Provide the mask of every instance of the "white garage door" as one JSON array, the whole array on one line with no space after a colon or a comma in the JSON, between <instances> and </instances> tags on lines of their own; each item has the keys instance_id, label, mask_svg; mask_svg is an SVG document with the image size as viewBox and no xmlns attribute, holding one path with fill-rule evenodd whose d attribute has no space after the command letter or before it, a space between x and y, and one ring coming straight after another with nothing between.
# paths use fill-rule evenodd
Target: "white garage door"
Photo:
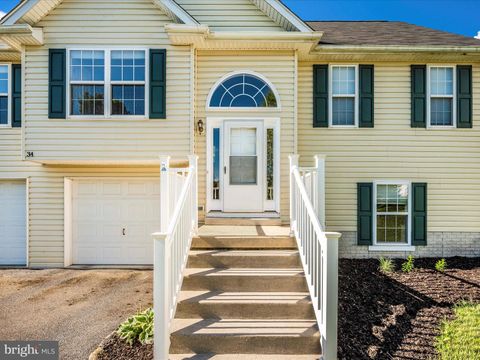
<instances>
[{"instance_id":1,"label":"white garage door","mask_svg":"<svg viewBox=\"0 0 480 360\"><path fill-rule=\"evenodd\" d=\"M25 181L14 181L0 180L0 265L26 265L26 185Z\"/></svg>"},{"instance_id":2,"label":"white garage door","mask_svg":"<svg viewBox=\"0 0 480 360\"><path fill-rule=\"evenodd\" d=\"M72 191L73 198L72 227L73 242L72 246L73 264L111 264L118 265L153 264L153 243L151 234L159 230L160 218L159 179L148 180L140 179L117 179L87 180L74 181Z\"/></svg>"}]
</instances>

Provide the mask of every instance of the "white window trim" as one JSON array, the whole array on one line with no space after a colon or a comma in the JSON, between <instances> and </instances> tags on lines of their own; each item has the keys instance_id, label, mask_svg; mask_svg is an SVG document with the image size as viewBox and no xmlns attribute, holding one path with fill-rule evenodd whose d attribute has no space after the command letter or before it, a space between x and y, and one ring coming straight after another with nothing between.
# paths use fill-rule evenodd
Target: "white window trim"
<instances>
[{"instance_id":1,"label":"white window trim","mask_svg":"<svg viewBox=\"0 0 480 360\"><path fill-rule=\"evenodd\" d=\"M328 69L328 86L329 90L328 93L328 115L329 127L334 128L358 128L359 124L359 64L329 64ZM333 69L337 67L353 67L355 70L355 95L333 95ZM333 97L350 97L354 98L354 125L333 125Z\"/></svg>"},{"instance_id":2,"label":"white window trim","mask_svg":"<svg viewBox=\"0 0 480 360\"><path fill-rule=\"evenodd\" d=\"M6 66L8 67L7 92L6 94L0 94L2 96L7 96L7 110L8 108L7 115L7 124L0 124L0 128L12 128L12 75L12 68L11 63L7 63L3 62L0 65L1 66Z\"/></svg>"},{"instance_id":3,"label":"white window trim","mask_svg":"<svg viewBox=\"0 0 480 360\"><path fill-rule=\"evenodd\" d=\"M388 251L413 251L414 249L411 242L412 216L412 188L411 181L405 180L377 180L373 182L373 246L370 246L371 250L375 251L379 250ZM408 185L408 201L407 230L407 243L377 243L377 185Z\"/></svg>"},{"instance_id":4,"label":"white window trim","mask_svg":"<svg viewBox=\"0 0 480 360\"><path fill-rule=\"evenodd\" d=\"M456 128L457 116L457 103L456 94L457 90L456 71L456 65L450 64L428 64L427 67L426 81L427 99L426 105L427 125L427 129L449 129ZM443 96L435 95L431 96L431 83L430 85L431 69L433 68L452 68L452 80L453 78L452 90L453 94L451 96L441 95ZM431 97L446 98L452 98L452 125L431 125Z\"/></svg>"},{"instance_id":5,"label":"white window trim","mask_svg":"<svg viewBox=\"0 0 480 360\"><path fill-rule=\"evenodd\" d=\"M66 91L67 109L67 119L96 120L102 119L109 120L121 121L128 120L149 120L149 114L149 53L148 48L128 47L119 46L106 48L97 46L90 47L80 48L77 47L67 48L67 56L66 60L67 66L67 87ZM105 55L105 68L104 81L78 82L87 85L104 84L104 115L71 115L71 86L72 84L70 80L70 55L71 51L104 51ZM141 82L133 81L129 82L117 81L111 81L111 52L116 50L139 51L145 51L145 81ZM112 101L111 86L116 84L129 85L137 85L141 83L145 85L145 115L111 115L111 103Z\"/></svg>"}]
</instances>

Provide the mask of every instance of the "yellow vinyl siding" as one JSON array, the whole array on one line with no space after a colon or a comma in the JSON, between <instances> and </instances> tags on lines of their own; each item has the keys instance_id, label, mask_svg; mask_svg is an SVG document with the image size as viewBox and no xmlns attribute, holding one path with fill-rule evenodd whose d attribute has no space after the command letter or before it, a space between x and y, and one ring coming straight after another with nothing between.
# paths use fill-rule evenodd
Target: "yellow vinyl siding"
<instances>
[{"instance_id":1,"label":"yellow vinyl siding","mask_svg":"<svg viewBox=\"0 0 480 360\"><path fill-rule=\"evenodd\" d=\"M199 22L210 26L213 31L284 31L281 27L259 9L249 0L177 0L177 3L180 5Z\"/></svg>"},{"instance_id":2,"label":"yellow vinyl siding","mask_svg":"<svg viewBox=\"0 0 480 360\"><path fill-rule=\"evenodd\" d=\"M281 179L280 183L281 189L280 209L283 221L288 221L289 214L288 205L289 187L288 168L288 155L294 151L294 88L295 58L293 52L207 52L203 51L197 53L196 98L196 118L206 119L210 116L215 117L234 117L240 120L244 118L272 118L276 117L281 119L280 130L281 137L280 144L281 149L280 166ZM279 93L281 105L281 110L260 109L247 111L212 111L206 112L206 100L209 93L214 84L225 75L235 71L247 70L256 72L266 77L276 88ZM206 135L195 137L196 153L199 157L199 205L206 205Z\"/></svg>"},{"instance_id":3,"label":"yellow vinyl siding","mask_svg":"<svg viewBox=\"0 0 480 360\"><path fill-rule=\"evenodd\" d=\"M25 85L26 97L26 107L25 150L34 152L35 160L139 160L157 159L159 153L168 153L175 156L188 154L190 147L190 127L192 66L190 47L171 47L163 26L171 21L149 0L126 1L122 0L92 1L65 0L37 25L44 29L45 46L41 48L28 47L26 51L26 81ZM104 119L48 119L48 48L105 48L105 46L152 48L167 48L167 119L146 120Z\"/></svg>"},{"instance_id":4,"label":"yellow vinyl siding","mask_svg":"<svg viewBox=\"0 0 480 360\"><path fill-rule=\"evenodd\" d=\"M327 154L326 208L328 229L334 231L356 231L356 183L384 179L408 180L428 183L428 231L480 231L480 119L480 67L476 64L473 69L474 129L411 129L410 124L410 63L375 63L375 129L354 129L312 128L312 63L299 63L299 71L298 150L303 164L311 164L310 157L317 153Z\"/></svg>"},{"instance_id":5,"label":"yellow vinyl siding","mask_svg":"<svg viewBox=\"0 0 480 360\"><path fill-rule=\"evenodd\" d=\"M24 151L34 151L34 160L110 160L114 161L147 160L157 160L159 154L170 154L174 156L186 156L190 151L191 136L190 117L193 110L191 88L193 78L190 47L171 47L163 26L170 21L150 0L112 0L100 1L65 0L37 25L43 27L46 45L42 48L28 47L25 54L25 86ZM138 120L48 119L48 48L85 47L103 48L110 45L119 47L166 48L168 53L167 66L167 119L151 120ZM84 166L47 166L20 160L25 155L22 151L21 129L0 129L0 178L28 177L29 189L29 266L64 266L64 177L158 177L159 166L88 167Z\"/></svg>"}]
</instances>

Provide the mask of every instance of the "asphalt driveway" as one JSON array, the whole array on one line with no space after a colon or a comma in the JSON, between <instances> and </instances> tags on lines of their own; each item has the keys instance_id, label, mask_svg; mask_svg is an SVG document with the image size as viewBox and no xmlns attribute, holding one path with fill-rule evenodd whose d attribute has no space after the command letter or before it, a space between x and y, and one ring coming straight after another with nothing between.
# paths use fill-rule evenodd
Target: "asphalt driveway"
<instances>
[{"instance_id":1,"label":"asphalt driveway","mask_svg":"<svg viewBox=\"0 0 480 360\"><path fill-rule=\"evenodd\" d=\"M113 331L125 318L152 305L152 270L80 270L60 269L38 270L5 270L0 270L0 340L57 340L60 344L60 359L79 360L87 359L89 355L105 337Z\"/></svg>"}]
</instances>

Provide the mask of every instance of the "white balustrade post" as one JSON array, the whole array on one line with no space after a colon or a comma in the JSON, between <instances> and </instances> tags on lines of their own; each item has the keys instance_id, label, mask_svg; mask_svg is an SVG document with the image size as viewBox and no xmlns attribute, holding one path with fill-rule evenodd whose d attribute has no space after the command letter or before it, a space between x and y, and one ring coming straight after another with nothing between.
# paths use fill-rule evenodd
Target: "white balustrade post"
<instances>
[{"instance_id":1,"label":"white balustrade post","mask_svg":"<svg viewBox=\"0 0 480 360\"><path fill-rule=\"evenodd\" d=\"M296 203L297 199L296 199L294 183L295 180L293 176L293 168L298 167L299 159L299 155L291 154L289 157L289 168L290 190L290 223L291 235L294 234L296 218Z\"/></svg>"},{"instance_id":2,"label":"white balustrade post","mask_svg":"<svg viewBox=\"0 0 480 360\"><path fill-rule=\"evenodd\" d=\"M154 249L154 332L154 360L168 360L170 341L169 324L170 318L169 311L170 307L169 302L169 290L170 286L168 279L169 260L168 255L169 251L167 241L167 234L163 233L153 233Z\"/></svg>"},{"instance_id":3,"label":"white balustrade post","mask_svg":"<svg viewBox=\"0 0 480 360\"><path fill-rule=\"evenodd\" d=\"M322 274L325 287L322 295L323 299L323 310L325 327L323 330L325 334L321 334L322 349L323 355L323 360L337 360L338 302L338 243L341 233L327 232L325 234L327 239L326 244L326 250L324 254Z\"/></svg>"},{"instance_id":4,"label":"white balustrade post","mask_svg":"<svg viewBox=\"0 0 480 360\"><path fill-rule=\"evenodd\" d=\"M169 171L170 163L170 156L165 156L161 155L160 158L160 232L167 233L170 220L170 183L169 185L170 179Z\"/></svg>"},{"instance_id":5,"label":"white balustrade post","mask_svg":"<svg viewBox=\"0 0 480 360\"><path fill-rule=\"evenodd\" d=\"M194 175L193 180L192 188L193 194L192 214L194 223L194 234L197 235L198 233L198 156L196 155L189 155L188 158L189 160L189 164L190 168Z\"/></svg>"},{"instance_id":6,"label":"white balustrade post","mask_svg":"<svg viewBox=\"0 0 480 360\"><path fill-rule=\"evenodd\" d=\"M322 226L324 232L326 228L325 211L325 180L326 174L325 169L326 155L318 154L314 156L315 161L316 173L316 184L314 184L315 193L315 197L312 201L318 217L319 221Z\"/></svg>"}]
</instances>

